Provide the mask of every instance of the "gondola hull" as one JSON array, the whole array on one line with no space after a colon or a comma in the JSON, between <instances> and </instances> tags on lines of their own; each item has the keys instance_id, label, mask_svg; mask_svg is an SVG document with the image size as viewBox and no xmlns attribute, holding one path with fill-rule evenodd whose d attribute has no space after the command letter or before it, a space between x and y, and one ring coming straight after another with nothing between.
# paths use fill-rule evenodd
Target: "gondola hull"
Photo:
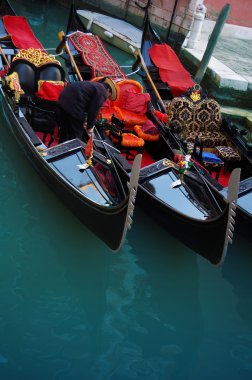
<instances>
[{"instance_id":1,"label":"gondola hull","mask_svg":"<svg viewBox=\"0 0 252 380\"><path fill-rule=\"evenodd\" d=\"M221 203L224 208L222 212L212 214L213 209L211 209L210 196L206 194L206 190L204 185L198 182L199 179L185 175L185 184L174 188L171 186L181 177L171 168L164 169L163 165L163 160L141 169L137 198L137 204L170 234L197 253L215 265L220 265L224 260L226 256L228 243L232 241L233 232L234 226L233 227L236 206L235 203L235 193L237 194L237 189L239 177L239 169L237 169L232 187L234 187L234 197L232 202ZM111 149L115 163L124 181L130 178L130 172L122 156ZM198 194L198 198L190 196L193 189Z\"/></svg>"},{"instance_id":2,"label":"gondola hull","mask_svg":"<svg viewBox=\"0 0 252 380\"><path fill-rule=\"evenodd\" d=\"M225 248L224 250L226 235L226 227L228 224L229 212L227 204L225 211L221 215L214 220L204 221L191 218L171 207L165 205L147 192L141 185L139 189L138 201L141 202L143 208L162 226L172 235L188 247L202 256L213 264L221 264L224 260L226 253Z\"/></svg>"},{"instance_id":3,"label":"gondola hull","mask_svg":"<svg viewBox=\"0 0 252 380\"><path fill-rule=\"evenodd\" d=\"M240 151L242 158L238 166L241 166L241 181L240 188L247 187L245 192L241 189L239 189L236 226L236 231L251 240L252 220L252 204L251 200L252 194L252 152L251 141L249 144L247 141L238 131L246 132L244 126L240 125L237 133L237 128L232 128L233 120L229 118L223 118L223 123L221 129L233 146L237 148ZM147 13L145 20L144 28L141 45L141 54L146 64L155 87L158 91L163 105L169 103L173 98L169 85L161 80L158 69L154 64L149 55L149 50L153 45L162 43L153 29ZM159 98L157 96L144 71L142 75L148 91L155 106L162 110ZM225 188L223 191L219 191L219 186L213 186L212 181L209 185L218 198L220 194L225 194ZM174 150L180 148L180 145L174 146ZM239 121L235 121L239 124Z\"/></svg>"},{"instance_id":4,"label":"gondola hull","mask_svg":"<svg viewBox=\"0 0 252 380\"><path fill-rule=\"evenodd\" d=\"M83 143L77 139L68 142L54 148L46 149L36 136L35 132L31 128L22 114L19 110L16 115L13 111L1 87L0 92L3 113L11 130L22 150L34 168L63 202L80 220L84 224L107 245L114 251L119 250L122 245L128 229L131 225L136 191L137 187L135 182L127 196L119 202L115 202L114 205L105 205L106 201L106 194L104 194L104 199L99 206L97 200L97 194L93 196L87 196L69 179L81 173L75 164L81 156L85 163L84 148ZM62 167L67 166L72 159L73 164L71 170L67 170L63 173L59 171L53 163L57 161L57 167Z\"/></svg>"}]
</instances>

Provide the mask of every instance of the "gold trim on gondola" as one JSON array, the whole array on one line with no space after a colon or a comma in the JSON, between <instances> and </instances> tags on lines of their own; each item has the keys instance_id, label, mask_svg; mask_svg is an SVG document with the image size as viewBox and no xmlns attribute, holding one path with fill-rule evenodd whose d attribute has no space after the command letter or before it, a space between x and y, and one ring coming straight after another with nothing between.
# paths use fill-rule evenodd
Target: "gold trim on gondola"
<instances>
[{"instance_id":1,"label":"gold trim on gondola","mask_svg":"<svg viewBox=\"0 0 252 380\"><path fill-rule=\"evenodd\" d=\"M20 49L13 59L13 61L17 60L18 59L24 59L30 62L36 66L38 67L48 63L53 63L57 64L61 66L61 64L58 60L57 61L53 55L49 55L45 52L39 49L30 48L28 49Z\"/></svg>"}]
</instances>

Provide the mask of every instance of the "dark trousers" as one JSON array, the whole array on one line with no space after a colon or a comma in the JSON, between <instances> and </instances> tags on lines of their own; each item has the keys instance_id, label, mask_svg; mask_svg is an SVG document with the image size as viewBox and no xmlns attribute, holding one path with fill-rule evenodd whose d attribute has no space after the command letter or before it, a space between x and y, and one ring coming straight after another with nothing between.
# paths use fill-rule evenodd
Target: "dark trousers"
<instances>
[{"instance_id":1,"label":"dark trousers","mask_svg":"<svg viewBox=\"0 0 252 380\"><path fill-rule=\"evenodd\" d=\"M56 115L59 127L60 127L60 132L59 143L61 143L68 140L76 138L83 140L86 134L85 133L83 126L83 122L73 117L67 113L59 106L57 106Z\"/></svg>"}]
</instances>

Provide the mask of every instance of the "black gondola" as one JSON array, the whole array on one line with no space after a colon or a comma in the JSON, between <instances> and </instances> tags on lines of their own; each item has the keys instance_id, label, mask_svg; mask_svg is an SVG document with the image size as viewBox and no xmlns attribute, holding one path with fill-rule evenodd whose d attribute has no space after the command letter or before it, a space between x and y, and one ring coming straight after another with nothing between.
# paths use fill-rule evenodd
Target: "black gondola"
<instances>
[{"instance_id":1,"label":"black gondola","mask_svg":"<svg viewBox=\"0 0 252 380\"><path fill-rule=\"evenodd\" d=\"M237 185L239 178L239 168L233 173L227 199L220 196L214 199L210 187L206 183L205 177L209 176L207 172L201 169L188 170L182 177L179 167L171 159L171 152L170 143L161 121L159 127L159 139L154 143L146 142L142 150L143 160L145 156L151 156L152 162L148 164L143 163L140 173L140 178L137 199L143 208L147 212L170 233L196 252L214 264L222 263L226 254L228 243L232 241L235 203ZM130 177L132 168L130 154L130 149L126 149L126 155L124 149L119 143L113 143L106 133L124 133L122 122L115 117L108 123L98 119L96 131L96 147L102 152L108 149L121 176L123 184ZM66 61L70 81L78 80L80 74L85 79L91 79L91 70L88 71L79 66L78 75L72 61L79 63L80 55L71 43L72 37L68 38L68 34L72 34L76 29L74 23L76 16L75 9L73 1L70 13L70 18L66 35L68 39L68 54ZM148 116L158 123L152 106L149 102ZM106 130L103 136L103 126Z\"/></svg>"},{"instance_id":2,"label":"black gondola","mask_svg":"<svg viewBox=\"0 0 252 380\"><path fill-rule=\"evenodd\" d=\"M236 230L251 240L250 232L252 227L252 146L251 127L246 126L245 118L227 116L223 116L220 128L221 132L226 140L225 144L218 144L228 146L228 151L237 152L240 157L239 160L232 163L231 156L222 158L222 153L220 156L223 160L225 165L231 163L230 168L235 165L241 167L241 180L239 188L237 214L237 219ZM160 97L158 98L145 72L142 74L147 88L155 105L160 109L164 106L169 114L172 115L168 128L172 129L178 122L177 117L172 110L172 107L177 108L179 104L191 101L190 97L193 89L190 88L175 99L171 92L169 85L161 80L158 69L154 64L149 55L149 50L152 46L162 44L161 40L151 25L147 10L145 17L144 28L141 44L141 55L147 70ZM188 136L175 128L173 131L172 148L177 149L182 146L186 147L185 142L189 140ZM200 100L195 102L195 109L203 98L207 97L202 88L198 86L202 95ZM225 191L225 186L221 189L217 186L213 186L213 192ZM204 153L205 147L203 142L202 150ZM213 146L213 151L216 151L215 146ZM208 145L206 150L210 150ZM142 60L138 59L138 63ZM180 112L186 112L186 108L185 110ZM200 158L202 163L202 155ZM184 119L184 124L187 122ZM199 157L195 156L196 160ZM219 154L219 147L217 150ZM182 121L183 117L179 120Z\"/></svg>"},{"instance_id":3,"label":"black gondola","mask_svg":"<svg viewBox=\"0 0 252 380\"><path fill-rule=\"evenodd\" d=\"M112 160L108 152L100 153L88 149L88 144L84 144L81 140L76 139L53 145L53 137L56 127L53 110L45 109L41 105L37 108L31 100L39 79L43 80L64 81L64 71L59 63L49 61L37 66L26 58L13 60L24 49L17 49L13 42L13 37L9 36L5 29L4 20L7 15L17 17L7 1L0 1L1 19L1 57L0 61L1 71L1 85L0 83L2 117L6 118L11 130L23 151L39 174L50 186L62 200L86 226L114 251L119 250L124 241L127 231L131 226L138 183L141 155L136 158L132 175L128 184L128 191L122 184ZM35 128L36 122L32 115L36 109L40 113L40 117L45 120L43 127ZM49 140L47 135L52 136Z\"/></svg>"}]
</instances>

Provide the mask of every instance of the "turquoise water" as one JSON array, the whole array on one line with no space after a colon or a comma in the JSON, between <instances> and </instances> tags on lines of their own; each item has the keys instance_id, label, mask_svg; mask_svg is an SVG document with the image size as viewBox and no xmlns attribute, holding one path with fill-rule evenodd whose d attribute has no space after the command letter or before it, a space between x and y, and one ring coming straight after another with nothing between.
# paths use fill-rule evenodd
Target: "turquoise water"
<instances>
[{"instance_id":1,"label":"turquoise water","mask_svg":"<svg viewBox=\"0 0 252 380\"><path fill-rule=\"evenodd\" d=\"M140 210L136 209L133 226L120 253L114 254L70 213L34 171L19 148L1 111L0 118L0 303L0 380L128 380L132 379L141 380L210 380L214 379L247 380L252 379L252 244L236 234L223 267L216 268L177 241ZM67 17L67 10L49 1L41 13L42 1L19 1L11 1L17 13L31 17L34 30L45 46L49 35L51 47L58 43L57 32L64 28ZM130 61L130 57L121 55L117 57L124 62ZM41 26L35 23L44 16ZM31 3L33 12L27 13Z\"/></svg>"}]
</instances>

